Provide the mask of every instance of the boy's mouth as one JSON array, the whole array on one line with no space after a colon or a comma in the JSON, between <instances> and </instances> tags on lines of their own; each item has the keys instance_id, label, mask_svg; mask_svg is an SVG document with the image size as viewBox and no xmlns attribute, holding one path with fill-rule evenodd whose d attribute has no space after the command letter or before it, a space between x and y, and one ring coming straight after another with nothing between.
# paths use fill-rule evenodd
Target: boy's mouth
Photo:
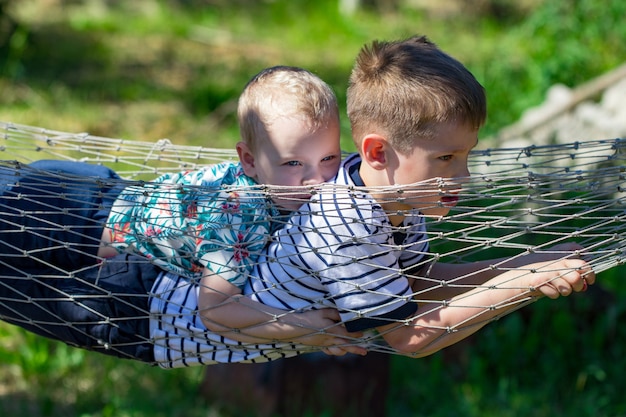
<instances>
[{"instance_id":1,"label":"boy's mouth","mask_svg":"<svg viewBox=\"0 0 626 417\"><path fill-rule=\"evenodd\" d=\"M456 195L446 195L441 197L441 201L444 206L449 207L454 207L458 203L459 197Z\"/></svg>"}]
</instances>

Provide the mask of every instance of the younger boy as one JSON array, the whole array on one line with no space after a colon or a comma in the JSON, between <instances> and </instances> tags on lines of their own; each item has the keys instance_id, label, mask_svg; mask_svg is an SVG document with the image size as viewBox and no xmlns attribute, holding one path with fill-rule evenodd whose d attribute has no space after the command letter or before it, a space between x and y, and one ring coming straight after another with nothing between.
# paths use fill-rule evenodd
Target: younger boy
<instances>
[{"instance_id":1,"label":"younger boy","mask_svg":"<svg viewBox=\"0 0 626 417\"><path fill-rule=\"evenodd\" d=\"M118 252L128 251L144 255L165 270L200 280L199 308L203 320L208 329L243 342L265 342L269 340L297 340L303 343L312 331L332 327L336 313L330 310L291 316L281 310L262 308L248 298L238 298L271 231L270 225L279 226L286 220L281 220L305 202L310 196L305 187L328 181L336 174L341 159L339 117L336 98L329 86L318 77L300 68L281 66L264 70L250 80L239 97L238 116L242 141L236 146L240 162L236 164L225 163L198 171L185 172L175 175L167 174L147 186L127 187L113 205L102 240L111 244L100 248L99 256L112 255L112 247ZM332 345L329 337L314 332L308 343ZM230 323L244 324L249 329L244 333L231 331ZM270 204L258 184L262 184L271 193L274 204ZM194 185L201 185L203 189L194 194ZM299 191L295 195L289 191L294 187ZM330 346L330 352L343 353Z\"/></svg>"},{"instance_id":2,"label":"younger boy","mask_svg":"<svg viewBox=\"0 0 626 417\"><path fill-rule=\"evenodd\" d=\"M2 258L3 269L12 276L30 273L86 269L85 279L91 279L95 253L106 260L119 251L136 252L148 258L156 265L183 275L195 285L200 278L206 286L203 307L210 311L211 303L231 302L229 296L238 294L269 233L271 217L280 217L280 213L266 200L258 184L268 184L278 207L288 212L297 208L310 195L302 194L302 186L317 184L334 177L340 161L339 120L336 98L330 87L311 73L299 68L280 66L262 71L249 82L241 96L239 114L243 141L237 145L241 164L225 163L196 171L167 174L148 184L130 185L120 193L123 184L115 173L103 167L60 161L39 161L28 166L2 172L10 185L1 196L9 215L0 225L0 235L6 256ZM334 322L339 318L331 309L292 315L273 308L263 308L253 301L237 299L235 315L254 325L253 330L236 340L261 343L270 340L294 340L314 346L330 346L328 353L343 354L343 350L331 347L348 334ZM301 188L300 194L280 193L273 189L273 185ZM154 275L148 266L138 279L141 288L148 286L153 277L144 282L144 275ZM97 246L97 233L106 218L106 227L101 233L104 245ZM207 314L209 329L216 322L223 322L219 316ZM107 266L104 272L117 276L114 266ZM208 290L213 283L225 292ZM59 244L54 252L47 250L51 243ZM70 220L76 227L66 228ZM114 199L113 208L106 208Z\"/></svg>"}]
</instances>

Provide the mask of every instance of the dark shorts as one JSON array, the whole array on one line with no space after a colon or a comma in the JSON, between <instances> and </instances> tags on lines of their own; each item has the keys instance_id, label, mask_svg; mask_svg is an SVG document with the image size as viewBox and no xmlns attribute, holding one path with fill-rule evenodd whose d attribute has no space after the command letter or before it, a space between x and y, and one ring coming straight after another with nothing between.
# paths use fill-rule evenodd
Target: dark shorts
<instances>
[{"instance_id":1,"label":"dark shorts","mask_svg":"<svg viewBox=\"0 0 626 417\"><path fill-rule=\"evenodd\" d=\"M54 268L30 270L26 268L19 272L8 273L0 271L0 319L40 335L65 342L70 345L114 356L154 363L153 345L150 341L149 322L149 294L156 279L161 270L147 262L144 258L127 254L123 254L109 259L101 265L95 265L71 276L61 274Z\"/></svg>"},{"instance_id":2,"label":"dark shorts","mask_svg":"<svg viewBox=\"0 0 626 417\"><path fill-rule=\"evenodd\" d=\"M114 201L126 184L116 173L107 167L70 161L43 160L26 165L11 161L0 161L0 271L10 269L17 271L34 265L55 266L67 271L72 271L95 263L103 229Z\"/></svg>"}]
</instances>

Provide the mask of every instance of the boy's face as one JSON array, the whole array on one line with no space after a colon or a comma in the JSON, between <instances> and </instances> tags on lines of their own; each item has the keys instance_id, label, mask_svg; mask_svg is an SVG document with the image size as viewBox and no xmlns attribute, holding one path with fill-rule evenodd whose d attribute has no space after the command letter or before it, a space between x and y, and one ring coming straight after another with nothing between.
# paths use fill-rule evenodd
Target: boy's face
<instances>
[{"instance_id":1,"label":"boy's face","mask_svg":"<svg viewBox=\"0 0 626 417\"><path fill-rule=\"evenodd\" d=\"M341 160L340 137L340 129L336 121L314 132L309 129L303 120L296 118L286 118L282 117L274 121L268 128L268 138L258 143L252 169L254 175L246 174L253 177L260 184L294 187L316 185L330 180L337 174ZM277 187L272 189L272 200L283 209L296 210L310 199L311 194L303 190L296 190L285 188Z\"/></svg>"},{"instance_id":2,"label":"boy's face","mask_svg":"<svg viewBox=\"0 0 626 417\"><path fill-rule=\"evenodd\" d=\"M395 210L418 209L426 216L445 216L458 203L458 195L462 187L463 179L469 177L468 158L471 150L476 146L478 131L463 124L442 124L431 139L419 140L411 155L404 155L392 150L391 163L387 173L391 180L389 185L411 184L421 182L414 187L405 187L401 196L404 200L390 201L384 205L387 210Z\"/></svg>"}]
</instances>

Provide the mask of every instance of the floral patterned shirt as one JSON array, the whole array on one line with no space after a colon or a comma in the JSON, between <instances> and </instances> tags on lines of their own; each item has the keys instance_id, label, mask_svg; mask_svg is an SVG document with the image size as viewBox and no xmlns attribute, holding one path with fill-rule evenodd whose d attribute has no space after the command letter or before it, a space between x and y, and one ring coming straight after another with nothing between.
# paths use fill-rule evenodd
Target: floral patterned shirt
<instances>
[{"instance_id":1,"label":"floral patterned shirt","mask_svg":"<svg viewBox=\"0 0 626 417\"><path fill-rule=\"evenodd\" d=\"M200 278L205 267L237 286L242 287L252 271L257 259L269 236L271 219L274 214L274 209L254 180L244 174L241 165L237 163L224 163L197 170L164 175L151 182L126 187L114 204L106 225L111 231L111 245L119 251L129 251L145 256L164 269L191 278Z\"/></svg>"}]
</instances>

